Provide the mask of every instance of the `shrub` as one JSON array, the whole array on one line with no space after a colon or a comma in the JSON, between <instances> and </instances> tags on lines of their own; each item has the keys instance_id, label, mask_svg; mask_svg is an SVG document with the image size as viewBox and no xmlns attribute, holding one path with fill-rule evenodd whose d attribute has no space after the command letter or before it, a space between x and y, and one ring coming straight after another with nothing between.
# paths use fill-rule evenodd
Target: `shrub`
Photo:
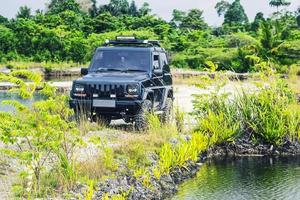
<instances>
[{"instance_id":1,"label":"shrub","mask_svg":"<svg viewBox=\"0 0 300 200\"><path fill-rule=\"evenodd\" d=\"M269 83L269 87L261 87L259 91L255 93L251 93L241 92L231 100L225 95L212 94L205 96L198 96L194 102L195 114L198 120L198 126L197 130L210 137L210 145L217 144L227 141L232 141L241 136L250 136L253 140L271 144L280 145L286 141L296 141L299 139L300 123L300 106L296 102L295 94L289 89L287 84L282 80L275 79L275 83Z\"/></svg>"},{"instance_id":2,"label":"shrub","mask_svg":"<svg viewBox=\"0 0 300 200\"><path fill-rule=\"evenodd\" d=\"M0 140L5 143L14 146L10 149L2 149L2 151L15 158L27 169L24 174L23 178L27 180L25 186L27 190L26 196L41 196L47 186L42 184L47 183L43 181L44 174L51 172L56 172L61 187L70 189L75 182L76 177L73 162L73 156L74 148L78 145L81 140L78 136L78 132L74 123L69 121L69 119L73 112L67 107L67 100L65 96L55 95L55 89L46 84L41 82L41 77L37 74L27 71L14 71L8 75L0 74L0 80L7 80L19 86L11 91L18 94L23 98L31 98L36 91L36 87L44 87L39 93L45 98L36 102L31 107L27 107L18 102L13 100L3 102L15 106L16 112L12 113L1 112L0 131ZM29 80L33 83L28 85L23 80Z\"/></svg>"},{"instance_id":3,"label":"shrub","mask_svg":"<svg viewBox=\"0 0 300 200\"><path fill-rule=\"evenodd\" d=\"M296 104L296 100L292 92L288 87L287 84L282 81L278 81L276 84L272 84L269 88L264 88L257 94L249 94L243 93L237 100L238 109L240 110L242 119L246 130L250 132L256 140L261 140L268 143L279 145L286 140L290 141L294 141L298 136L298 132L300 129L300 118L299 105Z\"/></svg>"}]
</instances>

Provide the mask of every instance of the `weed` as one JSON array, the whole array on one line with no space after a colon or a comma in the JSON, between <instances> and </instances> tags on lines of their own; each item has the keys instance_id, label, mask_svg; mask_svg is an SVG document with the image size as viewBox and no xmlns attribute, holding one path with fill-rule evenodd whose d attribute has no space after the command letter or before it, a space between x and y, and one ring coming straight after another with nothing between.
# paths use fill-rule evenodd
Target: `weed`
<instances>
[{"instance_id":1,"label":"weed","mask_svg":"<svg viewBox=\"0 0 300 200\"><path fill-rule=\"evenodd\" d=\"M85 194L85 200L92 200L94 192L94 182L92 181L90 181L89 187Z\"/></svg>"},{"instance_id":2,"label":"weed","mask_svg":"<svg viewBox=\"0 0 300 200\"><path fill-rule=\"evenodd\" d=\"M175 119L177 130L180 133L184 132L184 121L186 117L186 116L185 112L181 111L179 107L177 106L175 110Z\"/></svg>"},{"instance_id":3,"label":"weed","mask_svg":"<svg viewBox=\"0 0 300 200\"><path fill-rule=\"evenodd\" d=\"M29 198L43 196L46 187L43 181L44 174L50 171L59 173L63 178L61 187L70 188L74 183L76 178L73 166L73 152L81 140L78 136L78 133L74 123L68 120L72 112L67 106L65 97L60 95L54 95L56 90L46 86L40 93L44 95L46 94L50 95L43 100L34 103L32 107L27 107L16 101L7 101L4 103L12 105L16 108L16 112L12 113L0 113L1 117L0 126L1 141L13 145L14 148L8 149L2 149L6 154L16 159L24 166L28 169L27 176L23 176L26 180L24 186L27 192L25 196ZM45 86L46 84L41 82L41 77L37 74L27 71L14 71L8 75L0 74L0 79L9 81L18 85L20 87L14 88L11 92L17 93L23 98L31 98L39 86ZM33 82L29 85L24 82L29 79Z\"/></svg>"}]
</instances>

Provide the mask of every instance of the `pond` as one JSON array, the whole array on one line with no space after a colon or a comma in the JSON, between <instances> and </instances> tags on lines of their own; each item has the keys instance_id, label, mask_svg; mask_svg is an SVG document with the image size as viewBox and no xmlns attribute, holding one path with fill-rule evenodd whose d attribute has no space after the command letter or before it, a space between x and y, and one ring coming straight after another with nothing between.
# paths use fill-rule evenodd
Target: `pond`
<instances>
[{"instance_id":1,"label":"pond","mask_svg":"<svg viewBox=\"0 0 300 200\"><path fill-rule=\"evenodd\" d=\"M35 101L42 100L43 97L37 93L33 95L33 98L31 99L24 99L20 98L17 94L12 94L7 91L1 91L0 89L0 112L13 112L14 110L13 106L9 105L5 105L4 106L3 101L8 100L16 100L27 106L31 106Z\"/></svg>"},{"instance_id":2,"label":"pond","mask_svg":"<svg viewBox=\"0 0 300 200\"><path fill-rule=\"evenodd\" d=\"M186 182L179 187L179 193L172 200L248 200L253 199L264 200L293 200L300 199L300 156L296 157L282 157L278 158L262 157L252 157L232 158L216 159L208 161L203 165L195 178Z\"/></svg>"}]
</instances>

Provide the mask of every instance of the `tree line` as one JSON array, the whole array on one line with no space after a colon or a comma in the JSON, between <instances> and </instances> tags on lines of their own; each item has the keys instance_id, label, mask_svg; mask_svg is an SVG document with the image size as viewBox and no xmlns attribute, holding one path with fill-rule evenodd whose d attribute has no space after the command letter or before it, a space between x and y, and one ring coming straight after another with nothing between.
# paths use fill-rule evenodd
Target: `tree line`
<instances>
[{"instance_id":1,"label":"tree line","mask_svg":"<svg viewBox=\"0 0 300 200\"><path fill-rule=\"evenodd\" d=\"M135 1L119 0L112 0L107 4L98 6L97 0L50 0L47 4L45 10L38 10L33 13L29 7L25 6L20 7L16 17L12 19L8 19L0 15L0 62L5 63L11 61L28 61L41 62L45 61L58 62L71 62L86 63L91 59L94 49L102 44L106 38L111 39L118 35L130 35L134 34L141 39L157 39L161 41L165 48L172 52L172 64L176 67L187 67L197 69L206 68L209 62L213 62L219 69L228 70L234 70L239 72L256 70L258 63L264 62L271 63L281 70L292 64L299 62L300 54L300 7L295 13L280 9L289 6L290 2L285 0L269 0L270 6L275 7L273 15L266 18L263 13L258 12L254 20L250 22L240 1L236 0L232 3L222 0L217 3L215 7L217 14L224 17L224 23L218 27L211 27L204 20L202 10L196 8L185 12L174 8L171 21L164 20L152 14L150 5L146 2L139 8Z\"/></svg>"}]
</instances>

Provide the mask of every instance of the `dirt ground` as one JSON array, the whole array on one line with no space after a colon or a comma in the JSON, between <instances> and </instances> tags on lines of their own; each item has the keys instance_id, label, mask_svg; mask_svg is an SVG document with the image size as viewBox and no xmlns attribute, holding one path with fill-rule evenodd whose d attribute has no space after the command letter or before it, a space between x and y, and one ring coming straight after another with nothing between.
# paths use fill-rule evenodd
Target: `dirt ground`
<instances>
[{"instance_id":1,"label":"dirt ground","mask_svg":"<svg viewBox=\"0 0 300 200\"><path fill-rule=\"evenodd\" d=\"M193 105L194 95L203 95L208 94L215 90L215 86L211 86L207 88L199 88L195 86L186 85L182 84L174 85L175 99L174 106L178 106L183 112L189 113L193 111ZM16 170L14 169L17 164L0 154L0 200L12 199L12 194L11 189L13 184L17 179L18 175ZM253 91L257 90L254 84L249 82L229 82L220 89L220 93L229 93L234 95L242 90ZM130 132L130 125L126 125L122 120L112 121L112 133L109 133L110 137L129 137L133 134ZM85 149L81 149L77 152L83 160L92 158L97 154L97 150L94 145L90 144ZM53 85L59 88L63 88L67 90L71 87L72 82L54 82ZM103 131L98 131L89 133L86 137L86 142L90 136L95 135L102 135L104 136L108 134L107 130ZM128 126L125 132L121 131L121 134L113 134L120 131L118 128L113 127L124 126ZM191 119L187 120L189 123L193 123L192 117ZM4 147L1 143L0 147ZM189 127L192 124L188 124ZM117 129L114 132L113 129ZM120 138L115 138L118 140Z\"/></svg>"}]
</instances>

